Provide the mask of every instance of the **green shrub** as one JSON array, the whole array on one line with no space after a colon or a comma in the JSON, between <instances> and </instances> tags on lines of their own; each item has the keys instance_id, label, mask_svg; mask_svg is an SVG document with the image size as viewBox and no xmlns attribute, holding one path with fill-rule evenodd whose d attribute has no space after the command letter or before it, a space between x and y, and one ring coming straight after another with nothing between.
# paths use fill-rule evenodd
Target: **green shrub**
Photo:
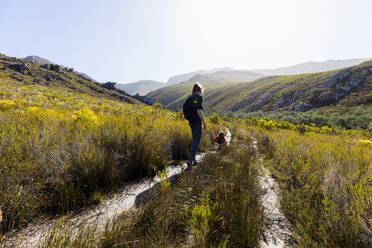
<instances>
[{"instance_id":1,"label":"green shrub","mask_svg":"<svg viewBox=\"0 0 372 248\"><path fill-rule=\"evenodd\" d=\"M219 124L220 120L219 121L219 116L216 114L213 115L209 117L210 122L215 124Z\"/></svg>"}]
</instances>

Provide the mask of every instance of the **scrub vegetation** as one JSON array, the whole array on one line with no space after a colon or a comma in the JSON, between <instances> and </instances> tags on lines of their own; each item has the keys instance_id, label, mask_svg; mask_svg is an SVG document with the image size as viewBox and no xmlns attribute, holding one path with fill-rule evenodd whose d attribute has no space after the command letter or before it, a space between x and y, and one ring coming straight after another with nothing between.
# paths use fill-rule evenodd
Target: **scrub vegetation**
<instances>
[{"instance_id":1,"label":"scrub vegetation","mask_svg":"<svg viewBox=\"0 0 372 248\"><path fill-rule=\"evenodd\" d=\"M115 247L119 245L125 247L257 247L262 229L262 210L259 199L260 192L257 179L258 172L256 162L259 155L252 145L252 139L250 133L240 129L234 129L235 137L231 145L223 149L218 153L210 153L206 155L200 165L194 169L186 171L172 183L164 183L152 193L151 197L145 204L140 206L133 212L124 214L114 219L99 238L93 239L88 238L92 230L85 227L80 228L79 239L75 239L74 235L64 235L70 229L69 225L57 227L54 233L44 242L43 247Z\"/></svg>"},{"instance_id":2,"label":"scrub vegetation","mask_svg":"<svg viewBox=\"0 0 372 248\"><path fill-rule=\"evenodd\" d=\"M186 160L191 144L190 129L181 112L166 110L159 104L148 106L122 92L109 89L82 78L66 68L49 68L0 55L0 233L23 228L32 220L46 216L55 217L96 204L126 183L157 175L164 180L151 190L146 200L133 209L114 218L101 233L96 233L94 224L70 228L75 224L58 222L51 233L39 246L42 247L258 247L265 227L259 180L262 166L266 166L280 186L281 209L293 227L293 245L299 247L372 247L372 139L369 126L364 122L350 120L362 116L369 119L369 108L349 108L344 115L326 117L325 109L291 115L287 112L275 113L269 118L260 114L235 117L215 114L207 118L209 128L203 135L200 151L208 151L199 165L170 180L166 179L166 167ZM211 152L211 140L218 131L227 127L233 135L231 143L217 152ZM351 74L355 76L360 67L353 67ZM327 76L322 74L309 74L313 78ZM369 85L363 84L363 91ZM344 122L336 118L345 118ZM253 144L257 141L257 150Z\"/></svg>"},{"instance_id":3,"label":"scrub vegetation","mask_svg":"<svg viewBox=\"0 0 372 248\"><path fill-rule=\"evenodd\" d=\"M371 235L372 215L372 193L371 189L372 175L372 142L370 138L362 136L349 136L308 132L304 133L300 131L278 129L274 131L268 131L264 129L259 129L257 135L259 150L265 155L264 160L279 183L282 192L281 201L282 209L295 229L294 237L299 247L370 247L372 243Z\"/></svg>"},{"instance_id":4,"label":"scrub vegetation","mask_svg":"<svg viewBox=\"0 0 372 248\"><path fill-rule=\"evenodd\" d=\"M285 111L277 112L272 112L268 113L264 112L253 112L245 114L241 113L232 113L229 115L244 119L253 117L260 118L265 118L271 120L276 120L289 122L296 125L301 124L321 126L337 127L341 127L347 129L354 129L367 130L372 133L372 107L364 106L358 106L350 108L344 107L337 107L317 109L304 112Z\"/></svg>"},{"instance_id":5,"label":"scrub vegetation","mask_svg":"<svg viewBox=\"0 0 372 248\"><path fill-rule=\"evenodd\" d=\"M368 133L357 131L347 133L325 132L325 128L301 130L296 127L288 128L289 123L261 120L233 120L221 117L219 121L228 126L234 135L231 145L218 153L207 154L202 163L191 171L186 171L173 182L164 183L152 193L148 201L132 212L128 212L114 219L99 239L89 239L90 229L81 227L78 241L71 235L65 235L70 226L57 227L55 232L46 240L43 247L89 247L114 247L119 244L124 247L257 247L264 228L258 181L260 158L278 182L281 190L281 209L293 226L293 246L301 247L371 247L371 226L372 194L371 189L372 171L372 140ZM257 140L258 152L252 144L252 140Z\"/></svg>"},{"instance_id":6,"label":"scrub vegetation","mask_svg":"<svg viewBox=\"0 0 372 248\"><path fill-rule=\"evenodd\" d=\"M6 69L2 70L0 76L0 208L2 212L1 230L5 232L16 227L21 226L40 214L64 214L72 210L98 202L104 194L114 191L127 182L154 175L167 165L187 158L191 142L191 135L186 121L175 113L162 109L161 105L145 106L134 99L126 98L121 101L116 97L118 93L96 86L99 92L88 87L92 82L85 81L81 89L84 93L79 93L63 85L59 81L46 85L28 81L29 74L35 74L43 70L39 65L28 63L26 75ZM65 76L75 77L72 72L63 69ZM202 146L208 143L210 138L207 134L202 142ZM22 78L22 81L14 80L16 76Z\"/></svg>"}]
</instances>

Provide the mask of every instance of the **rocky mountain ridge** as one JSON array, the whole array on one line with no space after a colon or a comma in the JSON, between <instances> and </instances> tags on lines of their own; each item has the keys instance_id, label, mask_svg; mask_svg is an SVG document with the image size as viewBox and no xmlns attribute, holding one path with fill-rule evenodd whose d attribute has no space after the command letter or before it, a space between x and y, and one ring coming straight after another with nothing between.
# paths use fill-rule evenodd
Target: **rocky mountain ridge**
<instances>
[{"instance_id":1,"label":"rocky mountain ridge","mask_svg":"<svg viewBox=\"0 0 372 248\"><path fill-rule=\"evenodd\" d=\"M31 55L24 58L24 60L28 60L27 61L43 65L48 64L46 65L56 64L46 59L35 55ZM60 65L58 66L62 67L66 69L69 69L70 71L75 73L90 81L95 82L99 82L97 81L85 73L77 71L72 68L69 68L65 66Z\"/></svg>"},{"instance_id":2,"label":"rocky mountain ridge","mask_svg":"<svg viewBox=\"0 0 372 248\"><path fill-rule=\"evenodd\" d=\"M15 58L0 54L0 75L3 80L14 80L28 85L31 84L37 84L50 87L61 87L67 90L74 91L94 96L109 98L131 103L139 103L141 102L124 92L124 91L116 89L113 85L102 84L91 81L80 75L75 73L74 69L51 63L46 63L42 64L37 62L31 62L28 60Z\"/></svg>"}]
</instances>

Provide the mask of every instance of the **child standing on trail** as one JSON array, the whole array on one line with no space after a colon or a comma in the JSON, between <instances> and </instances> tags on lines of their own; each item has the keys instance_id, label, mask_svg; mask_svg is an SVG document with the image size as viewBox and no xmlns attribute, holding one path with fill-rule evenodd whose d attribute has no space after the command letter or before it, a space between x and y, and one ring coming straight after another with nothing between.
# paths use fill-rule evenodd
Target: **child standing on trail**
<instances>
[{"instance_id":1,"label":"child standing on trail","mask_svg":"<svg viewBox=\"0 0 372 248\"><path fill-rule=\"evenodd\" d=\"M189 159L186 161L188 165L192 165L192 166L196 165L195 155L200 143L202 135L202 123L205 131L207 127L203 112L203 105L202 107L203 99L202 95L203 91L203 87L198 83L194 83L192 91L192 95L188 97L183 106L183 112L185 117L189 122L190 127L192 132L192 137L193 141L192 142L191 153Z\"/></svg>"}]
</instances>

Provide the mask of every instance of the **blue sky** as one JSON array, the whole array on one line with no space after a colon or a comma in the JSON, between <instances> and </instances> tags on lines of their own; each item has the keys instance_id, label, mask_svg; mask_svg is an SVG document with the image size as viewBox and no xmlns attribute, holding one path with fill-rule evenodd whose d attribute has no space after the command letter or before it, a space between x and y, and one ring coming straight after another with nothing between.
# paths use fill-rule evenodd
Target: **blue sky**
<instances>
[{"instance_id":1,"label":"blue sky","mask_svg":"<svg viewBox=\"0 0 372 248\"><path fill-rule=\"evenodd\" d=\"M30 55L38 55L59 64L65 65L86 73L99 81L113 81L121 83L127 83L142 79L167 80L169 76L195 70L227 66L240 69L270 68L289 65L311 60L342 59L362 57L372 57L372 34L370 26L372 22L372 1L365 0L225 0L64 0L0 0L0 23L1 27L0 52L10 56L23 57Z\"/></svg>"}]
</instances>

